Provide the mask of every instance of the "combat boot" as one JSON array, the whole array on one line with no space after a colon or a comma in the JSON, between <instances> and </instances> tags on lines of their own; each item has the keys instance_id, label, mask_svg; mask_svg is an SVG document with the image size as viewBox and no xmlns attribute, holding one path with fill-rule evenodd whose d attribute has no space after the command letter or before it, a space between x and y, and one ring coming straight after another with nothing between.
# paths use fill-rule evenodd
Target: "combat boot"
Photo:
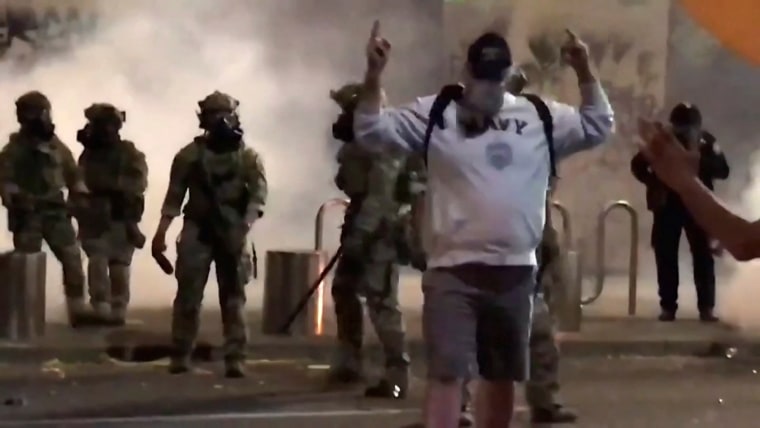
<instances>
[{"instance_id":1,"label":"combat boot","mask_svg":"<svg viewBox=\"0 0 760 428\"><path fill-rule=\"evenodd\" d=\"M168 369L169 373L175 375L187 373L191 370L191 363L189 355L181 355L179 356L172 356L170 360L169 368Z\"/></svg>"},{"instance_id":2,"label":"combat boot","mask_svg":"<svg viewBox=\"0 0 760 428\"><path fill-rule=\"evenodd\" d=\"M534 408L531 410L532 416L532 422L538 424L551 424L574 423L577 421L577 416L574 412L560 404L554 404L545 408Z\"/></svg>"},{"instance_id":3,"label":"combat boot","mask_svg":"<svg viewBox=\"0 0 760 428\"><path fill-rule=\"evenodd\" d=\"M354 384L363 381L362 358L360 352L352 351L341 349L335 358L335 362L332 364L328 373L328 382L331 384Z\"/></svg>"},{"instance_id":4,"label":"combat boot","mask_svg":"<svg viewBox=\"0 0 760 428\"><path fill-rule=\"evenodd\" d=\"M126 323L126 308L122 306L118 305L116 306L112 306L111 311L111 316L110 321L112 325L119 326L124 326Z\"/></svg>"},{"instance_id":5,"label":"combat boot","mask_svg":"<svg viewBox=\"0 0 760 428\"><path fill-rule=\"evenodd\" d=\"M365 397L372 398L405 399L407 395L409 386L409 371L408 367L388 367L384 378L379 381L376 385L368 387L365 391Z\"/></svg>"},{"instance_id":6,"label":"combat boot","mask_svg":"<svg viewBox=\"0 0 760 428\"><path fill-rule=\"evenodd\" d=\"M94 311L94 315L97 320L106 323L110 320L111 316L111 308L109 304L104 302L97 302L91 304Z\"/></svg>"},{"instance_id":7,"label":"combat boot","mask_svg":"<svg viewBox=\"0 0 760 428\"><path fill-rule=\"evenodd\" d=\"M81 326L86 319L87 315L86 304L83 298L67 298L66 303L67 314L71 327L75 328Z\"/></svg>"},{"instance_id":8,"label":"combat boot","mask_svg":"<svg viewBox=\"0 0 760 428\"><path fill-rule=\"evenodd\" d=\"M235 359L236 360L225 360L225 377L237 379L245 377L245 373L243 361Z\"/></svg>"}]
</instances>

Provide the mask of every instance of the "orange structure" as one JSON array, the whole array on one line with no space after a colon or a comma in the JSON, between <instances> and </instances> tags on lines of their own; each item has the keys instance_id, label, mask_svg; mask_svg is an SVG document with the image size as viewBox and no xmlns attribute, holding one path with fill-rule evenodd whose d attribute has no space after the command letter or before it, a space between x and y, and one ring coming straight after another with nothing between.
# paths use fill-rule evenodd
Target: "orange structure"
<instances>
[{"instance_id":1,"label":"orange structure","mask_svg":"<svg viewBox=\"0 0 760 428\"><path fill-rule=\"evenodd\" d=\"M756 0L679 0L681 5L696 22L708 31L728 49L754 65L760 65L760 28L757 24L760 20L760 2Z\"/></svg>"}]
</instances>

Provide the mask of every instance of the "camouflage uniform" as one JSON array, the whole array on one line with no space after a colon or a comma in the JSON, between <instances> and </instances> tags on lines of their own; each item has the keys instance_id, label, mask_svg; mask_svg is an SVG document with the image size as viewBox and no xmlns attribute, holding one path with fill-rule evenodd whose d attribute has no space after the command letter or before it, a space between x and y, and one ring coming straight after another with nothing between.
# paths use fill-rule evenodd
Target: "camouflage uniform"
<instances>
[{"instance_id":1,"label":"camouflage uniform","mask_svg":"<svg viewBox=\"0 0 760 428\"><path fill-rule=\"evenodd\" d=\"M398 244L403 234L400 222L400 213L405 202L399 199L399 193L408 183L408 175L404 174L406 162L404 157L368 151L349 140L340 148L337 158L340 167L335 180L337 185L352 200L346 211L341 237L343 255L338 263L332 289L338 328L339 358L331 373L334 380L347 382L358 379L361 371L363 332L363 311L360 298L365 297L370 319L384 348L386 359L386 375L379 384L366 390L368 395L399 398L405 395L408 387L408 371L409 359L405 347L405 332L398 300ZM332 98L344 109L344 114L351 113L353 108L350 104L361 88L357 85L349 85L332 94Z\"/></svg>"},{"instance_id":2,"label":"camouflage uniform","mask_svg":"<svg viewBox=\"0 0 760 428\"><path fill-rule=\"evenodd\" d=\"M145 156L134 144L118 137L125 116L113 106L108 104L95 104L84 111L89 124L77 134L85 148L79 158L79 165L89 192L86 208L78 215L82 245L88 259L88 280L91 303L99 317L112 320L123 324L130 291L130 266L136 247L142 248L145 238L137 227L143 215L148 169Z\"/></svg>"},{"instance_id":3,"label":"camouflage uniform","mask_svg":"<svg viewBox=\"0 0 760 428\"><path fill-rule=\"evenodd\" d=\"M559 349L555 340L555 321L552 314L556 312L555 305L561 299L552 299L562 292L568 282L566 260L561 250L557 232L551 221L551 198L547 195L546 218L542 241L539 250L538 292L535 299L531 330L530 347L530 378L526 385L526 399L532 410L534 422L551 423L573 422L577 418L572 412L558 403L556 396L559 390L558 376L559 364Z\"/></svg>"},{"instance_id":4,"label":"camouflage uniform","mask_svg":"<svg viewBox=\"0 0 760 428\"><path fill-rule=\"evenodd\" d=\"M199 103L202 128L208 131L180 150L174 158L171 169L169 186L162 210L162 216L170 218L178 216L186 193L190 196L183 210L184 225L177 243L176 275L178 287L173 307L172 338L175 349L170 369L174 374L188 371L190 356L198 333L201 304L211 264L215 263L225 340L224 351L228 377L242 377L242 364L247 338L244 310L246 300L245 289L253 270L249 237L250 225L262 215L267 193L267 186L262 163L258 154L243 143L236 113L238 102L228 95L216 92ZM238 137L231 137L230 132L237 133Z\"/></svg>"},{"instance_id":5,"label":"camouflage uniform","mask_svg":"<svg viewBox=\"0 0 760 428\"><path fill-rule=\"evenodd\" d=\"M0 153L0 194L4 206L8 207L8 227L13 236L14 247L16 251L27 253L40 252L44 240L62 265L64 289L70 320L73 326L84 313L84 276L80 250L68 208L85 189L72 152L54 133L54 126L50 117L51 106L49 100L40 92L30 92L19 98L16 103L18 120L21 125L19 132L11 134L9 141ZM68 189L70 197L66 200L63 193L64 188Z\"/></svg>"}]
</instances>

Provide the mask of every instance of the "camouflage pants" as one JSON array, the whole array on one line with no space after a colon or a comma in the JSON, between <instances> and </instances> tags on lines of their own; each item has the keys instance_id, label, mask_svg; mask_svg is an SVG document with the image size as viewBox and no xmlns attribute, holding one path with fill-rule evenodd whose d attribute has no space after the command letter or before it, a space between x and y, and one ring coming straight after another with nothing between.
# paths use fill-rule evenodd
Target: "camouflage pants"
<instances>
[{"instance_id":1,"label":"camouflage pants","mask_svg":"<svg viewBox=\"0 0 760 428\"><path fill-rule=\"evenodd\" d=\"M535 299L530 344L530 377L526 385L526 399L531 408L549 408L556 403L556 395L559 389L558 377L559 361L559 350L555 340L555 332L554 321L543 295L539 293Z\"/></svg>"},{"instance_id":2,"label":"camouflage pants","mask_svg":"<svg viewBox=\"0 0 760 428\"><path fill-rule=\"evenodd\" d=\"M178 356L188 356L192 351L200 325L200 311L205 288L210 273L211 263L215 264L225 343L224 346L225 360L242 360L245 356L245 347L247 343L247 330L244 311L246 300L245 288L253 271L249 244L244 244L240 254L234 255L218 250L199 239L199 227L194 223L186 220L177 243L177 258L175 275L178 283L177 293L173 305L172 334L173 345Z\"/></svg>"},{"instance_id":3,"label":"camouflage pants","mask_svg":"<svg viewBox=\"0 0 760 428\"><path fill-rule=\"evenodd\" d=\"M76 234L71 219L64 210L27 214L23 220L12 227L14 249L19 252L28 253L40 252L42 248L42 241L46 242L57 259L62 264L63 276L63 283L65 296L70 299L79 299L84 297L84 285L85 281L80 248L76 238Z\"/></svg>"},{"instance_id":4,"label":"camouflage pants","mask_svg":"<svg viewBox=\"0 0 760 428\"><path fill-rule=\"evenodd\" d=\"M392 262L365 262L348 258L340 258L331 290L335 308L341 357L346 365L360 364L363 339L363 308L360 298L365 297L369 317L384 349L386 360L386 367L391 368L407 367L410 362L405 348L405 330L398 300L398 287L399 275L397 265Z\"/></svg>"},{"instance_id":5,"label":"camouflage pants","mask_svg":"<svg viewBox=\"0 0 760 428\"><path fill-rule=\"evenodd\" d=\"M88 258L88 285L91 303L108 303L115 309L125 309L130 299L130 267L135 250L134 246L128 240L125 223L111 223L106 231L88 231L86 225L80 226L80 235L83 249Z\"/></svg>"}]
</instances>

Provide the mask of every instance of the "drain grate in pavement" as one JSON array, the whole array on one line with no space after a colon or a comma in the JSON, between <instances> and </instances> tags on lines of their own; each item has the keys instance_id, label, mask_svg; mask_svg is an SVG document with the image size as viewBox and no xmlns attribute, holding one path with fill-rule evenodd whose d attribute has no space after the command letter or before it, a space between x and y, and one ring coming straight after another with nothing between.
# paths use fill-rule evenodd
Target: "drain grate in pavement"
<instances>
[{"instance_id":1,"label":"drain grate in pavement","mask_svg":"<svg viewBox=\"0 0 760 428\"><path fill-rule=\"evenodd\" d=\"M120 344L118 345L109 345L106 349L106 354L112 359L125 362L141 363L152 362L168 358L172 355L173 349L171 345L167 344L146 344L126 345ZM210 362L219 360L221 356L221 348L206 343L202 343L197 345L192 355L193 361Z\"/></svg>"}]
</instances>

